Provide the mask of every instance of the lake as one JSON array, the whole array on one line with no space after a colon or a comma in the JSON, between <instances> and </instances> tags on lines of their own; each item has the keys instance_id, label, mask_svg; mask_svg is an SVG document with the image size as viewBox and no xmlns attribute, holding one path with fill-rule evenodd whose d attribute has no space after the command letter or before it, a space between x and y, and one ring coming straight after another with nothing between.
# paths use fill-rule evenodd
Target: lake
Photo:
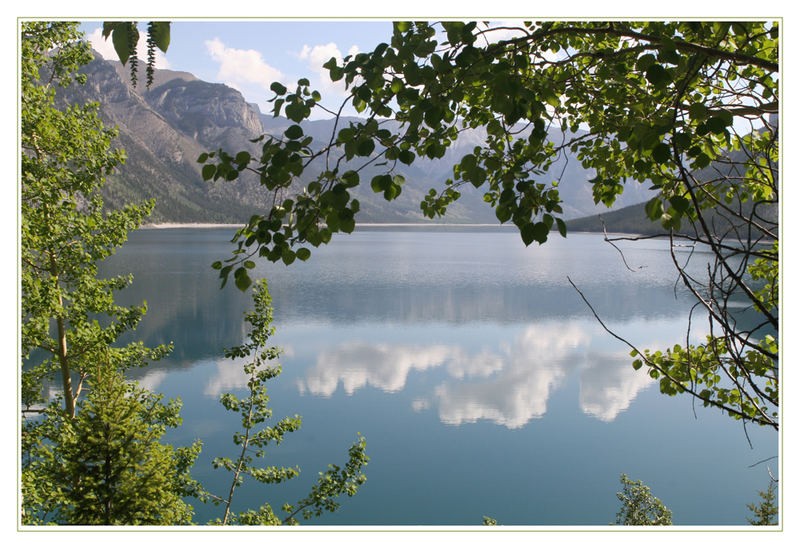
<instances>
[{"instance_id":1,"label":"lake","mask_svg":"<svg viewBox=\"0 0 800 547\"><path fill-rule=\"evenodd\" d=\"M330 525L479 525L485 514L506 525L605 525L616 520L620 473L645 482L673 513L673 522L686 525L740 525L750 514L746 508L770 482L766 467L776 470L778 450L778 435L770 429L748 426L750 446L741 423L681 396L665 397L644 370L633 371L628 347L604 331L567 279L568 275L611 329L640 348L664 349L686 340L688 311L694 302L678 283L665 240L622 244L630 272L617 251L598 235L575 234L526 248L516 232L501 228L373 228L335 237L327 247L312 250L310 261L287 266L260 261L251 276L267 278L275 312L275 344L285 349L282 375L267 385L275 417L300 414L304 425L268 454L268 464L301 466L301 476L280 486L247 483L236 496L234 511L270 502L274 509L304 497L327 463L343 464L358 431L367 439L367 480L354 498L343 498L341 510L309 522ZM205 445L194 474L211 492L227 495L230 475L211 469L211 458L237 454L230 437L241 423L217 402L223 392L244 396L246 380L239 361L225 360L222 349L242 343L245 333L242 317L252 301L231 284L222 290L211 262L231 256L233 228L140 229L101 269L101 274L134 273L134 284L119 295L120 304L148 302L149 310L134 336L147 345L174 342L172 356L135 373L141 385L183 400L183 426L168 433L168 441L183 446L200 437ZM222 508L195 503L199 523L221 516ZM696 316L690 339L697 341L704 335Z\"/></svg>"}]
</instances>

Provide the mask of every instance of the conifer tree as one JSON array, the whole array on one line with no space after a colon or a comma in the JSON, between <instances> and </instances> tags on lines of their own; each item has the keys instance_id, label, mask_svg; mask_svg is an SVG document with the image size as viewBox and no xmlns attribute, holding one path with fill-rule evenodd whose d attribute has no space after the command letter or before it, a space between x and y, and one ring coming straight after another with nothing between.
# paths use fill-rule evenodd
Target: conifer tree
<instances>
[{"instance_id":1,"label":"conifer tree","mask_svg":"<svg viewBox=\"0 0 800 547\"><path fill-rule=\"evenodd\" d=\"M762 499L761 503L757 504L755 503L747 504L748 509L753 513L753 518L746 518L751 525L773 525L778 524L779 507L777 502L774 482L770 481L767 491L760 491L759 494Z\"/></svg>"},{"instance_id":2,"label":"conifer tree","mask_svg":"<svg viewBox=\"0 0 800 547\"><path fill-rule=\"evenodd\" d=\"M188 474L200 451L200 443L176 449L159 441L168 428L180 425L180 403L172 399L167 405L161 402L162 397L125 380L119 372L110 369L94 373L87 396L79 404L75 419L55 411L46 413L43 419L25 424L23 487L26 524L51 523L78 525L170 525L191 524L192 508L182 498L193 494L198 487Z\"/></svg>"}]
</instances>

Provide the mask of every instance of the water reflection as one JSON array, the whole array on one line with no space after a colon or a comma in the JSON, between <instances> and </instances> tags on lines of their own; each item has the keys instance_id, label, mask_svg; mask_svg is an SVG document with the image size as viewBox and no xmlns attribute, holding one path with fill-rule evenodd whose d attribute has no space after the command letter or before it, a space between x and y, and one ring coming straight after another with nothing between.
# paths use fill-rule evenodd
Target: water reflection
<instances>
[{"instance_id":1,"label":"water reflection","mask_svg":"<svg viewBox=\"0 0 800 547\"><path fill-rule=\"evenodd\" d=\"M369 385L390 393L401 390L405 387L407 376L411 370L422 370L440 366L446 362L464 359L464 352L460 348L440 345L426 346L412 346L360 343L346 343L331 350L320 353L316 365L299 384L300 391L328 397L334 393L341 382L346 393L351 396L356 390Z\"/></svg>"},{"instance_id":2,"label":"water reflection","mask_svg":"<svg viewBox=\"0 0 800 547\"><path fill-rule=\"evenodd\" d=\"M587 360L589 365L582 370L580 376L580 406L583 412L602 421L609 422L613 421L619 413L627 409L639 392L655 381L642 370L637 372L632 369L630 356L625 351L613 354L591 354Z\"/></svg>"},{"instance_id":3,"label":"water reflection","mask_svg":"<svg viewBox=\"0 0 800 547\"><path fill-rule=\"evenodd\" d=\"M411 405L416 412L435 408L442 423L456 425L486 420L513 430L545 415L551 394L570 376L579 373L580 407L584 413L603 421L611 421L629 406L639 392L653 382L645 373L632 370L627 352L616 349L611 351L591 349L599 341L608 341L598 330L578 322L528 325L509 343L500 342L495 352L485 348L474 354L458 345L395 345L384 343L351 342L320 350L315 364L298 383L300 392L327 397L333 396L340 384L348 397L368 385L390 393L404 390L410 373L442 368L449 377L430 392L417 397Z\"/></svg>"},{"instance_id":4,"label":"water reflection","mask_svg":"<svg viewBox=\"0 0 800 547\"><path fill-rule=\"evenodd\" d=\"M213 373L209 375L203 390L203 395L215 399L224 393L239 389L245 389L250 377L244 370L244 365L249 362L252 362L252 357L248 358L222 359L213 363L214 364ZM283 347L281 356L291 358L293 354L293 350L289 347ZM281 361L273 362L273 365L279 365Z\"/></svg>"}]
</instances>

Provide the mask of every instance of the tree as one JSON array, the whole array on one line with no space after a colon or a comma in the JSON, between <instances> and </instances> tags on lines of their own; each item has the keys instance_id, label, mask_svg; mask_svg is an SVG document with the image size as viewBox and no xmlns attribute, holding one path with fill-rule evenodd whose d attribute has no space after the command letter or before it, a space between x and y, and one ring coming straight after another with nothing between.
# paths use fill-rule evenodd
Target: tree
<instances>
[{"instance_id":1,"label":"tree","mask_svg":"<svg viewBox=\"0 0 800 547\"><path fill-rule=\"evenodd\" d=\"M554 228L566 237L557 181L541 176L566 149L576 153L584 167L596 170L592 182L595 201L610 206L627 184L648 183L659 193L644 206L649 219L660 224L669 240L678 279L697 299L696 309L704 310L709 328L706 342L652 352L631 346L635 369L645 365L665 394L687 393L703 403L750 423L779 428L778 309L779 250L778 243L778 24L769 22L544 22L491 28L475 22L396 22L391 40L372 50L325 63L332 81L344 80L350 94L338 110L322 107L320 94L301 78L293 90L273 82L273 113L295 121L281 136L261 136L261 153L210 151L198 157L205 180L234 181L245 169L256 173L265 189L274 194L274 205L267 215L256 215L236 234L234 257L214 263L224 285L231 274L242 291L250 285L248 270L254 256L287 263L310 258L311 248L330 242L333 232L352 232L360 203L348 191L361 183L359 172L367 165L382 166L382 172L370 179L370 187L390 201L403 192L402 166L422 157L441 158L463 130L485 127L487 139L453 166L453 177L431 190L419 206L427 217L442 216L466 184L481 189L500 223L513 222L525 244L545 243ZM332 136L317 145L301 125L317 107L339 118L347 102L365 118L335 127ZM709 276L697 280L689 275L680 245L711 251ZM739 300L762 317L754 327L741 320ZM309 175L311 162L323 166L315 176Z\"/></svg>"},{"instance_id":2,"label":"tree","mask_svg":"<svg viewBox=\"0 0 800 547\"><path fill-rule=\"evenodd\" d=\"M77 69L93 57L74 22L35 22L23 24L21 47L21 323L23 424L22 431L22 506L24 523L109 524L170 524L190 522L191 508L181 499L194 488L187 473L199 451L199 445L176 449L158 442L167 428L179 424L179 403L160 404L160 397L129 384L122 375L129 367L140 367L167 354L169 347L146 348L140 343L117 346L120 335L135 327L147 309L145 305L126 308L114 304L114 292L130 284L131 276L97 279L97 263L113 253L152 210L153 203L106 212L99 192L105 176L124 160L124 153L110 148L115 132L104 128L95 105L57 105L56 88L84 83ZM41 390L58 375L62 392L47 404ZM87 398L80 398L86 385L92 385Z\"/></svg>"},{"instance_id":3,"label":"tree","mask_svg":"<svg viewBox=\"0 0 800 547\"><path fill-rule=\"evenodd\" d=\"M776 498L775 485L775 481L771 480L766 491L760 491L759 494L762 499L760 504L751 503L746 505L753 514L753 518L747 518L748 522L752 525L773 525L778 524L779 509Z\"/></svg>"},{"instance_id":4,"label":"tree","mask_svg":"<svg viewBox=\"0 0 800 547\"><path fill-rule=\"evenodd\" d=\"M296 516L300 514L306 519L321 515L324 511L333 512L339 508L338 497L343 494L353 496L366 479L361 469L369 460L365 452L365 440L361 436L349 450L349 458L343 469L333 464L319 478L308 496L293 505L287 503L281 508L288 515L280 519L267 502L256 510L251 509L237 514L230 512L235 492L247 476L263 484L277 484L298 476L300 469L272 466L261 468L251 465L254 459L264 458L266 446L281 444L285 434L298 430L301 424L301 416L286 417L260 430L255 429L273 415L264 383L280 375L280 366L268 364L281 354L280 348L267 346L268 339L275 333L272 324L273 312L266 282L262 280L254 288L254 311L245 314L245 321L250 324L249 341L239 346L226 350L225 356L232 359L254 357L243 366L248 378L248 397L241 399L230 393L221 395L221 403L228 411L240 412L243 431L233 434L234 443L242 448L236 459L219 457L213 460L214 468L222 468L232 473L232 481L227 497L219 497L206 492L200 496L226 508L222 517L214 524L267 525L297 524Z\"/></svg>"},{"instance_id":5,"label":"tree","mask_svg":"<svg viewBox=\"0 0 800 547\"><path fill-rule=\"evenodd\" d=\"M660 500L652 495L650 489L639 480L633 481L624 474L620 475L620 481L623 486L623 491L616 494L622 504L616 518L616 525L643 525L647 526L664 525L672 525L672 512L664 506Z\"/></svg>"},{"instance_id":6,"label":"tree","mask_svg":"<svg viewBox=\"0 0 800 547\"><path fill-rule=\"evenodd\" d=\"M96 374L87 397L78 404L79 411L74 419L66 416L53 405L41 420L25 423L23 427L23 474L24 524L52 523L78 525L168 525L191 524L192 508L182 498L194 494L199 487L188 475L200 451L200 443L177 449L159 442L167 428L180 425L180 402L161 403L161 396L139 388L124 379L119 372L109 369Z\"/></svg>"},{"instance_id":7,"label":"tree","mask_svg":"<svg viewBox=\"0 0 800 547\"><path fill-rule=\"evenodd\" d=\"M170 349L164 346L148 349L138 342L119 348L112 346L124 332L134 328L146 311L146 305L125 308L114 304L113 293L132 282L129 276L97 280L97 263L113 253L126 239L129 231L139 226L152 209L153 202L106 212L99 192L105 176L124 160L124 152L111 149L111 140L117 133L103 127L95 104L56 107L55 88L84 83L84 78L76 69L93 58L89 46L81 37L74 22L33 22L23 24L21 48L21 261L22 317L21 340L23 361L28 361L22 376L22 403L29 411L44 401L41 392L44 382L58 373L63 394L64 412L72 418L85 381L100 361L117 370L143 365L165 355Z\"/></svg>"}]
</instances>

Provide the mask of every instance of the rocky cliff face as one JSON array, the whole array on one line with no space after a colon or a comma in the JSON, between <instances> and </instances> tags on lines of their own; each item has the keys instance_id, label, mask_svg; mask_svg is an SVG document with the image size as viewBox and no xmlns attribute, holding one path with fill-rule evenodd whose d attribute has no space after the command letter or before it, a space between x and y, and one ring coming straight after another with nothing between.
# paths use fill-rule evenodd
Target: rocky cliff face
<instances>
[{"instance_id":1,"label":"rocky cliff face","mask_svg":"<svg viewBox=\"0 0 800 547\"><path fill-rule=\"evenodd\" d=\"M264 132L258 113L251 104L246 103L239 92L222 84L213 84L197 80L193 81L186 81L182 79L174 79L145 93L144 97L148 105L163 116L173 127L191 138L208 147L214 147L225 141L238 144L242 139L252 139Z\"/></svg>"},{"instance_id":2,"label":"rocky cliff face","mask_svg":"<svg viewBox=\"0 0 800 547\"><path fill-rule=\"evenodd\" d=\"M221 148L233 151L254 148L250 140L263 132L257 109L246 103L240 93L224 85L204 82L185 72L158 70L151 89L146 89L144 74L140 73L138 86L134 88L131 83L128 69L117 62L109 62L96 55L96 59L81 69L88 76L85 86L72 86L60 99L70 102L98 101L105 124L118 127L119 135L116 145L125 150L128 158L116 175L109 177L104 190L106 201L111 208L156 197L157 205L150 222L239 222L266 207L267 197L253 177L231 183L210 183L202 181L201 166L196 160L202 152Z\"/></svg>"},{"instance_id":3,"label":"rocky cliff face","mask_svg":"<svg viewBox=\"0 0 800 547\"><path fill-rule=\"evenodd\" d=\"M225 85L205 82L186 72L157 70L151 89L146 88L143 68L136 89L131 85L129 71L118 62L105 61L96 54L96 59L82 70L88 75L86 86L72 86L61 99L71 102L98 101L106 124L119 127L118 145L126 150L128 159L117 175L110 177L105 189L107 203L113 207L155 197L157 204L151 222L243 222L255 213L267 212L273 199L250 173L235 182L203 182L197 158L202 152L222 149L233 154L243 150L257 152L259 147L249 141L265 133L279 135L291 124L288 120L260 114L257 106L248 103L239 92ZM464 134L442 160L432 161L422 158L410 166L399 166L407 181L400 198L388 203L365 183L351 193L361 202L360 222L407 222L424 221L418 205L429 188L442 188L445 180L450 177L453 163L483 140L479 130ZM559 186L566 216L572 218L600 212L593 202L588 180L595 174L581 168L578 160L572 159L567 164ZM450 207L446 221L496 223L493 210L482 200L483 192L470 187L463 189L462 198ZM333 125L331 120L303 122L305 133L314 137L315 142L328 142ZM648 199L644 185L636 185L621 198L619 207ZM544 176L548 181L560 177L563 166L559 165L557 170ZM369 167L361 172L361 179L368 182L375 173ZM323 167L312 165L308 171L310 175ZM340 120L340 129L355 119Z\"/></svg>"}]
</instances>

